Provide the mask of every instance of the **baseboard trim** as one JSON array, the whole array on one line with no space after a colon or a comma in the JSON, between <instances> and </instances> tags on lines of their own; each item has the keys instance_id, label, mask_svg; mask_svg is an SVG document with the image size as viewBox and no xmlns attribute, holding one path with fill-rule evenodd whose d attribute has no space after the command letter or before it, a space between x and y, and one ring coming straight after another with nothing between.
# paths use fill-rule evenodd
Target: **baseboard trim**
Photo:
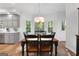
<instances>
[{"instance_id":1,"label":"baseboard trim","mask_svg":"<svg viewBox=\"0 0 79 59\"><path fill-rule=\"evenodd\" d=\"M76 54L72 51L66 47L67 51L69 52L71 56L76 56Z\"/></svg>"}]
</instances>

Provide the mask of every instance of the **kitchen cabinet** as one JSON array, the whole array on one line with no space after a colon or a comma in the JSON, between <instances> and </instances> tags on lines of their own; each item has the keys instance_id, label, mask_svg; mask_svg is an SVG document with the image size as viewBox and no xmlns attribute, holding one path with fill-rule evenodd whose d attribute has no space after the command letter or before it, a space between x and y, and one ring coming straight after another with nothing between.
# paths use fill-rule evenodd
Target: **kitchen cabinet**
<instances>
[{"instance_id":1,"label":"kitchen cabinet","mask_svg":"<svg viewBox=\"0 0 79 59\"><path fill-rule=\"evenodd\" d=\"M4 36L5 38L1 40L6 40L2 43L10 43L9 34L10 33L4 33Z\"/></svg>"},{"instance_id":2,"label":"kitchen cabinet","mask_svg":"<svg viewBox=\"0 0 79 59\"><path fill-rule=\"evenodd\" d=\"M15 28L19 28L20 22L20 16L17 14L13 14L12 17L12 27Z\"/></svg>"},{"instance_id":3,"label":"kitchen cabinet","mask_svg":"<svg viewBox=\"0 0 79 59\"><path fill-rule=\"evenodd\" d=\"M9 14L0 14L0 26L1 24L0 28L8 27L7 26L7 20L8 16L7 15Z\"/></svg>"},{"instance_id":4,"label":"kitchen cabinet","mask_svg":"<svg viewBox=\"0 0 79 59\"><path fill-rule=\"evenodd\" d=\"M20 16L16 14L15 13L12 17L13 27L15 28L19 27L20 21Z\"/></svg>"},{"instance_id":5,"label":"kitchen cabinet","mask_svg":"<svg viewBox=\"0 0 79 59\"><path fill-rule=\"evenodd\" d=\"M3 28L3 24L2 26L3 22L2 19L1 21L0 19L0 29Z\"/></svg>"},{"instance_id":6,"label":"kitchen cabinet","mask_svg":"<svg viewBox=\"0 0 79 59\"><path fill-rule=\"evenodd\" d=\"M19 41L20 37L20 33L19 32L14 34L14 38L15 40L14 41L15 43Z\"/></svg>"},{"instance_id":7,"label":"kitchen cabinet","mask_svg":"<svg viewBox=\"0 0 79 59\"><path fill-rule=\"evenodd\" d=\"M3 25L2 23L3 27L4 28L8 27L7 23L9 22L7 20L3 20Z\"/></svg>"},{"instance_id":8,"label":"kitchen cabinet","mask_svg":"<svg viewBox=\"0 0 79 59\"><path fill-rule=\"evenodd\" d=\"M19 32L15 32L17 33L0 33L0 43L17 43L19 40Z\"/></svg>"},{"instance_id":9,"label":"kitchen cabinet","mask_svg":"<svg viewBox=\"0 0 79 59\"><path fill-rule=\"evenodd\" d=\"M20 22L20 15L16 14L0 14L0 28L19 28Z\"/></svg>"},{"instance_id":10,"label":"kitchen cabinet","mask_svg":"<svg viewBox=\"0 0 79 59\"><path fill-rule=\"evenodd\" d=\"M0 43L4 43L5 39L4 41L4 34L2 34L4 33L0 34Z\"/></svg>"},{"instance_id":11,"label":"kitchen cabinet","mask_svg":"<svg viewBox=\"0 0 79 59\"><path fill-rule=\"evenodd\" d=\"M12 20L7 20L7 27L5 24L5 27L10 28L12 28L13 27L12 22Z\"/></svg>"}]
</instances>

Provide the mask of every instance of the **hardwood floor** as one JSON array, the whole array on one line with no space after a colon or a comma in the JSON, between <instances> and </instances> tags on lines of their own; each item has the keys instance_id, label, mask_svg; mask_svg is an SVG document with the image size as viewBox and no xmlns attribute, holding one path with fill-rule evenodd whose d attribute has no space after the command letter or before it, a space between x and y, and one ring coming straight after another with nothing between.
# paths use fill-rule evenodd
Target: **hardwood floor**
<instances>
[{"instance_id":1,"label":"hardwood floor","mask_svg":"<svg viewBox=\"0 0 79 59\"><path fill-rule=\"evenodd\" d=\"M20 43L16 43L18 44L10 44L12 45L8 44L0 44L0 53L4 53L5 55L5 53L9 55L10 56L18 56L19 55L21 51L18 51L17 49L20 45Z\"/></svg>"},{"instance_id":2,"label":"hardwood floor","mask_svg":"<svg viewBox=\"0 0 79 59\"><path fill-rule=\"evenodd\" d=\"M0 55L3 56L1 55L6 56L4 55L9 56L21 56L21 48L20 41L19 43L13 44L0 44ZM67 50L66 52L65 45L63 42L59 42L58 51L58 56L69 56L69 52ZM53 54L54 54L54 53L53 52Z\"/></svg>"}]
</instances>

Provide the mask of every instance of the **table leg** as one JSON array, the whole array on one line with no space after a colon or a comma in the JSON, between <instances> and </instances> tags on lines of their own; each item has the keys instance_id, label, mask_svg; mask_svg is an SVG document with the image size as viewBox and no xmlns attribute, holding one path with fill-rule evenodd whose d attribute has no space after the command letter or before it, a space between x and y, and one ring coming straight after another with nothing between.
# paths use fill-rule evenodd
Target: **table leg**
<instances>
[{"instance_id":1,"label":"table leg","mask_svg":"<svg viewBox=\"0 0 79 59\"><path fill-rule=\"evenodd\" d=\"M21 42L22 50L22 56L24 56L24 44L25 43Z\"/></svg>"},{"instance_id":2,"label":"table leg","mask_svg":"<svg viewBox=\"0 0 79 59\"><path fill-rule=\"evenodd\" d=\"M50 55L51 57L52 55L52 51L53 53L52 49L53 51L53 43L51 43ZM49 44L50 44L50 43L49 42Z\"/></svg>"},{"instance_id":3,"label":"table leg","mask_svg":"<svg viewBox=\"0 0 79 59\"><path fill-rule=\"evenodd\" d=\"M57 50L58 42L55 42L55 56L57 56Z\"/></svg>"},{"instance_id":4,"label":"table leg","mask_svg":"<svg viewBox=\"0 0 79 59\"><path fill-rule=\"evenodd\" d=\"M37 42L37 56L39 56L39 44L38 43L40 42Z\"/></svg>"},{"instance_id":5,"label":"table leg","mask_svg":"<svg viewBox=\"0 0 79 59\"><path fill-rule=\"evenodd\" d=\"M28 44L26 44L26 52L27 56L29 56L28 53Z\"/></svg>"}]
</instances>

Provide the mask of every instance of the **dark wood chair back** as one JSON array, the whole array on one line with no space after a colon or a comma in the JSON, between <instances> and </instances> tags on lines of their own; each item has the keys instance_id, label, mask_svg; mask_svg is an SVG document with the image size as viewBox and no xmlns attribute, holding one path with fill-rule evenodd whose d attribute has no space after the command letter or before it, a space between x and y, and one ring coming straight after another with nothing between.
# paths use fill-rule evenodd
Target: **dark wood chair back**
<instances>
[{"instance_id":1,"label":"dark wood chair back","mask_svg":"<svg viewBox=\"0 0 79 59\"><path fill-rule=\"evenodd\" d=\"M41 35L39 36L40 40L39 38L40 44L41 45L49 45L53 44L53 41L55 34L53 35Z\"/></svg>"},{"instance_id":2,"label":"dark wood chair back","mask_svg":"<svg viewBox=\"0 0 79 59\"><path fill-rule=\"evenodd\" d=\"M52 57L53 47L53 41L55 34L55 33L52 35L40 35L40 56L41 54L41 53L46 52L51 52L50 56L51 55ZM45 40L42 40L43 37ZM47 41L46 39L47 37ZM46 50L47 49L49 50Z\"/></svg>"},{"instance_id":3,"label":"dark wood chair back","mask_svg":"<svg viewBox=\"0 0 79 59\"><path fill-rule=\"evenodd\" d=\"M52 33L50 34L55 36L56 32L50 32Z\"/></svg>"},{"instance_id":4,"label":"dark wood chair back","mask_svg":"<svg viewBox=\"0 0 79 59\"><path fill-rule=\"evenodd\" d=\"M40 40L43 38L51 38L51 40L52 42L55 35L55 33L52 34L48 35L40 35Z\"/></svg>"},{"instance_id":5,"label":"dark wood chair back","mask_svg":"<svg viewBox=\"0 0 79 59\"><path fill-rule=\"evenodd\" d=\"M53 35L41 35L41 38L53 38L55 36Z\"/></svg>"},{"instance_id":6,"label":"dark wood chair back","mask_svg":"<svg viewBox=\"0 0 79 59\"><path fill-rule=\"evenodd\" d=\"M29 53L30 52L36 53L36 51L38 56L38 41L39 39L37 35L26 35L24 34L25 39L26 43L26 48L27 46L26 51L28 57ZM36 40L35 41L31 39L35 39L36 37ZM32 40L29 40L30 39ZM35 49L35 50L34 51L34 49Z\"/></svg>"},{"instance_id":7,"label":"dark wood chair back","mask_svg":"<svg viewBox=\"0 0 79 59\"><path fill-rule=\"evenodd\" d=\"M29 41L27 39L31 38L32 41L32 38L37 38L38 41L39 39L37 35L26 35L25 38L26 41Z\"/></svg>"},{"instance_id":8,"label":"dark wood chair back","mask_svg":"<svg viewBox=\"0 0 79 59\"><path fill-rule=\"evenodd\" d=\"M35 31L35 35L42 34L40 35L45 35L46 33L46 31Z\"/></svg>"},{"instance_id":9,"label":"dark wood chair back","mask_svg":"<svg viewBox=\"0 0 79 59\"><path fill-rule=\"evenodd\" d=\"M24 37L31 38L37 38L37 35L27 35Z\"/></svg>"}]
</instances>

